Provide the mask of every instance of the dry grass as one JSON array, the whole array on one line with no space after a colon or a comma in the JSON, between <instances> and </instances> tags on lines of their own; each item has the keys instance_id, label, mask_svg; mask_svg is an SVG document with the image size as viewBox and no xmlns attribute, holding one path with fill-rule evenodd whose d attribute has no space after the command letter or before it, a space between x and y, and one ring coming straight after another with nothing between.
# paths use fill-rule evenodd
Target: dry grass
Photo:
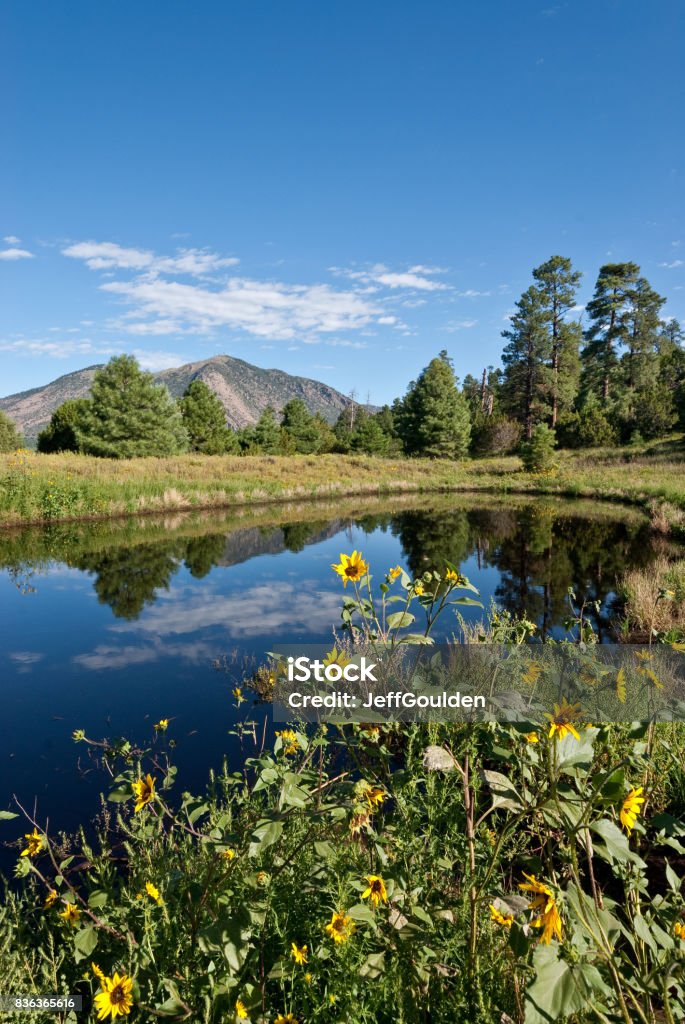
<instances>
[{"instance_id":1,"label":"dry grass","mask_svg":"<svg viewBox=\"0 0 685 1024\"><path fill-rule=\"evenodd\" d=\"M685 461L682 450L673 444L648 450L601 449L590 452L562 452L560 470L551 476L524 473L516 456L454 462L422 459L387 460L361 456L255 456L251 457L187 455L169 458L149 458L117 461L69 454L47 455L28 453L0 456L0 525L230 506L317 498L431 492L488 491L494 493L544 494L624 501L650 507L658 524L674 533L685 528Z\"/></svg>"},{"instance_id":2,"label":"dry grass","mask_svg":"<svg viewBox=\"0 0 685 1024\"><path fill-rule=\"evenodd\" d=\"M629 570L619 579L619 590L625 601L624 615L629 627L633 631L651 633L652 629L666 631L675 628L685 628L685 559L673 561L661 556L645 568Z\"/></svg>"}]
</instances>

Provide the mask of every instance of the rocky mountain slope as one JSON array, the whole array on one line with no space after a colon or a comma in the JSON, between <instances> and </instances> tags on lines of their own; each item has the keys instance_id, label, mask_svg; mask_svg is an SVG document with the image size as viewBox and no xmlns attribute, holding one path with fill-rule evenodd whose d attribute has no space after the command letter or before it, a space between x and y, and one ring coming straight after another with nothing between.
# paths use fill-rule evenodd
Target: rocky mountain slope
<instances>
[{"instance_id":1,"label":"rocky mountain slope","mask_svg":"<svg viewBox=\"0 0 685 1024\"><path fill-rule=\"evenodd\" d=\"M155 378L166 385L174 397L180 397L193 379L203 380L218 396L226 410L227 422L231 427L238 428L255 423L263 409L270 405L278 411L291 399L301 398L312 413L321 413L331 424L351 401L332 387L314 380L289 374L278 369L263 369L228 355L218 356L155 373ZM0 407L20 428L29 444L33 443L38 433L48 422L53 411L68 398L88 397L97 366L92 366L63 376L46 385L0 399Z\"/></svg>"}]
</instances>

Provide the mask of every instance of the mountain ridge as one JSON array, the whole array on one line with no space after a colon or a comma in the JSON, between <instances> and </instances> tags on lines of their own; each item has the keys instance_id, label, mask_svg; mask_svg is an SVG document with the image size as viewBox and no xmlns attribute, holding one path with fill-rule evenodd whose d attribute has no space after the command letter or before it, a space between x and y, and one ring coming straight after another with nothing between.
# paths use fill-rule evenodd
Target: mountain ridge
<instances>
[{"instance_id":1,"label":"mountain ridge","mask_svg":"<svg viewBox=\"0 0 685 1024\"><path fill-rule=\"evenodd\" d=\"M334 423L341 411L351 404L351 400L331 386L310 378L290 374L277 368L263 369L236 357L222 354L153 373L153 377L159 382L165 384L174 398L180 397L192 380L202 380L217 395L225 409L228 425L237 429L256 423L263 409L270 405L278 412L290 399L301 398L313 414L320 413L330 423ZM0 398L0 409L6 413L23 433L27 443L33 443L57 407L68 399L88 397L95 373L103 364L95 364L59 377L45 385Z\"/></svg>"}]
</instances>

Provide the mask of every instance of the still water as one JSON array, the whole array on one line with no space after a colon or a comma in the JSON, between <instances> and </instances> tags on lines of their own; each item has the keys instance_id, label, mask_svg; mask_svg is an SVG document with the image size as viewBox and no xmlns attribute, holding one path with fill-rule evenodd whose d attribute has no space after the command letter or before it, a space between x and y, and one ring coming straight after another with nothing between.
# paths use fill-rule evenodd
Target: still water
<instances>
[{"instance_id":1,"label":"still water","mask_svg":"<svg viewBox=\"0 0 685 1024\"><path fill-rule=\"evenodd\" d=\"M340 620L341 583L330 567L342 551L361 549L378 581L397 562L414 575L451 560L479 589L485 607L491 602L536 620L542 633L560 634L568 614L567 591L572 586L580 598L603 603L597 626L607 639L616 607L616 578L625 568L647 564L664 542L653 537L643 516L624 508L564 502L452 497L261 509L221 516L179 516L101 524L78 524L0 534L0 809L13 809L13 794L56 828L70 829L97 810L97 795L107 784L70 738L77 727L94 739L121 734L144 744L158 718L169 718L181 787L198 789L226 753L235 768L243 755L236 739L227 735L237 715L231 693L250 658L257 664L276 642L328 641ZM268 709L246 706L239 713L263 721ZM0 842L14 837L16 823L0 823ZM457 631L455 617L444 619L442 636ZM477 609L465 609L471 621L483 614Z\"/></svg>"}]
</instances>

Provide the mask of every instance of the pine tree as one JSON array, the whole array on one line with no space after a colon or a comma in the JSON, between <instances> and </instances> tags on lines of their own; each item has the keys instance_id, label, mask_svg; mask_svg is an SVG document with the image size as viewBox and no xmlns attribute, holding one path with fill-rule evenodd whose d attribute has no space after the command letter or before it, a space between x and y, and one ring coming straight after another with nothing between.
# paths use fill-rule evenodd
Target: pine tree
<instances>
[{"instance_id":1,"label":"pine tree","mask_svg":"<svg viewBox=\"0 0 685 1024\"><path fill-rule=\"evenodd\" d=\"M471 428L468 405L458 386L451 361L444 349L422 372L416 382L411 382L405 397L398 406L396 415L398 433L408 454L448 458L464 457L468 451Z\"/></svg>"},{"instance_id":2,"label":"pine tree","mask_svg":"<svg viewBox=\"0 0 685 1024\"><path fill-rule=\"evenodd\" d=\"M359 451L371 455L382 456L387 454L390 446L390 438L383 430L376 416L367 416L362 421L351 437L351 447L353 451Z\"/></svg>"},{"instance_id":3,"label":"pine tree","mask_svg":"<svg viewBox=\"0 0 685 1024\"><path fill-rule=\"evenodd\" d=\"M67 400L53 412L50 422L39 434L37 440L37 451L44 453L50 453L64 451L79 452L78 432L84 419L91 406L90 400L85 398Z\"/></svg>"},{"instance_id":4,"label":"pine tree","mask_svg":"<svg viewBox=\"0 0 685 1024\"><path fill-rule=\"evenodd\" d=\"M183 421L189 440L191 450L210 455L225 454L230 443L225 410L220 400L204 381L196 379L189 384L179 404Z\"/></svg>"},{"instance_id":5,"label":"pine tree","mask_svg":"<svg viewBox=\"0 0 685 1024\"><path fill-rule=\"evenodd\" d=\"M282 429L291 439L296 452L302 454L310 454L318 452L321 441L319 429L314 419L301 399L291 399L282 409Z\"/></svg>"},{"instance_id":6,"label":"pine tree","mask_svg":"<svg viewBox=\"0 0 685 1024\"><path fill-rule=\"evenodd\" d=\"M628 388L637 389L650 385L656 369L660 326L660 311L666 300L655 291L644 277L640 277L628 292L627 335L625 340L627 351L623 358L626 364L625 380Z\"/></svg>"},{"instance_id":7,"label":"pine tree","mask_svg":"<svg viewBox=\"0 0 685 1024\"><path fill-rule=\"evenodd\" d=\"M584 394L593 391L605 406L610 396L610 380L618 365L618 350L620 345L627 343L630 331L631 295L639 278L640 268L634 263L606 264L600 268L593 298L587 305L587 311L591 324L586 334L586 345L582 354L583 367L582 390Z\"/></svg>"},{"instance_id":8,"label":"pine tree","mask_svg":"<svg viewBox=\"0 0 685 1024\"><path fill-rule=\"evenodd\" d=\"M575 304L575 298L582 274L573 270L571 260L560 256L554 256L532 271L537 284L543 308L546 312L550 337L550 366L551 372L549 381L552 429L556 427L559 414L571 409L577 393L580 373L579 348L582 338L582 331L579 322L569 322L564 319Z\"/></svg>"},{"instance_id":9,"label":"pine tree","mask_svg":"<svg viewBox=\"0 0 685 1024\"><path fill-rule=\"evenodd\" d=\"M522 424L525 439L530 440L535 424L541 421L548 411L548 402L552 345L550 334L547 329L548 315L542 293L536 286L530 286L516 304L516 313L511 317L511 328L501 334L510 341L503 351L504 379L502 386L502 401L506 411L512 415Z\"/></svg>"},{"instance_id":10,"label":"pine tree","mask_svg":"<svg viewBox=\"0 0 685 1024\"><path fill-rule=\"evenodd\" d=\"M253 430L253 440L259 451L268 454L273 454L279 451L280 439L280 427L274 410L271 406L267 406L262 412Z\"/></svg>"},{"instance_id":11,"label":"pine tree","mask_svg":"<svg viewBox=\"0 0 685 1024\"><path fill-rule=\"evenodd\" d=\"M22 447L23 443L22 437L15 424L4 412L0 411L0 452L9 452L14 451Z\"/></svg>"},{"instance_id":12,"label":"pine tree","mask_svg":"<svg viewBox=\"0 0 685 1024\"><path fill-rule=\"evenodd\" d=\"M156 383L152 375L141 370L134 356L123 355L112 358L106 366L96 372L92 387L92 402L77 430L77 439L81 450L89 454L114 458L128 458L152 455L173 455L187 449L188 439L178 404L174 402L165 386Z\"/></svg>"}]
</instances>

